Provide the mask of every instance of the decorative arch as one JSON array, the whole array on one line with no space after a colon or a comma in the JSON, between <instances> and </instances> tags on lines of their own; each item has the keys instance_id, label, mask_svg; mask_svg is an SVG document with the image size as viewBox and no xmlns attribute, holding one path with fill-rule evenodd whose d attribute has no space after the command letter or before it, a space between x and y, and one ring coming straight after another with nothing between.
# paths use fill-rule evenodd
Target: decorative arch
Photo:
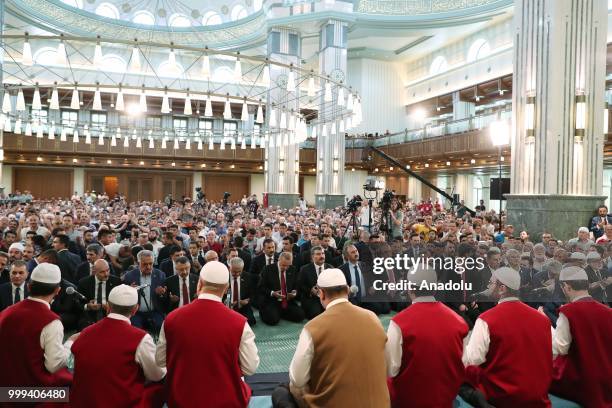
<instances>
[{"instance_id":1,"label":"decorative arch","mask_svg":"<svg viewBox=\"0 0 612 408\"><path fill-rule=\"evenodd\" d=\"M443 56L437 56L432 62L432 63L430 67L430 75L436 75L446 71L448 68L448 64L446 58Z\"/></svg>"},{"instance_id":2,"label":"decorative arch","mask_svg":"<svg viewBox=\"0 0 612 408\"><path fill-rule=\"evenodd\" d=\"M168 19L168 25L174 27L190 27L191 25L191 20L185 14L179 13L173 13Z\"/></svg>"},{"instance_id":3,"label":"decorative arch","mask_svg":"<svg viewBox=\"0 0 612 408\"><path fill-rule=\"evenodd\" d=\"M230 16L232 21L236 21L247 17L248 13L245 7L239 4L237 4L232 8Z\"/></svg>"},{"instance_id":4,"label":"decorative arch","mask_svg":"<svg viewBox=\"0 0 612 408\"><path fill-rule=\"evenodd\" d=\"M119 19L120 17L120 13L117 7L114 5L110 3L106 2L99 4L98 6L95 10L95 14L99 15L100 16L115 19Z\"/></svg>"},{"instance_id":5,"label":"decorative arch","mask_svg":"<svg viewBox=\"0 0 612 408\"><path fill-rule=\"evenodd\" d=\"M202 20L202 25L207 26L218 25L223 23L221 16L216 12L215 11L209 10L203 15Z\"/></svg>"},{"instance_id":6,"label":"decorative arch","mask_svg":"<svg viewBox=\"0 0 612 408\"><path fill-rule=\"evenodd\" d=\"M468 52L467 58L468 62L472 62L483 58L489 55L491 51L490 43L486 40L481 38L475 41L471 46Z\"/></svg>"},{"instance_id":7,"label":"decorative arch","mask_svg":"<svg viewBox=\"0 0 612 408\"><path fill-rule=\"evenodd\" d=\"M132 22L143 25L154 25L155 23L155 16L150 12L146 10L140 10L135 12L132 18Z\"/></svg>"}]
</instances>

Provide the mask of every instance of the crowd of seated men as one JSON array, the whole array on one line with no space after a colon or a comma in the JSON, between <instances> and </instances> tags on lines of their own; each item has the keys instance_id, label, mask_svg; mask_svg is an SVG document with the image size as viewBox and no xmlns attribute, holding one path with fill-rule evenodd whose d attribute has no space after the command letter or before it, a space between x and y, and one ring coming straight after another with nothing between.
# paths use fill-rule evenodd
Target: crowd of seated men
<instances>
[{"instance_id":1,"label":"crowd of seated men","mask_svg":"<svg viewBox=\"0 0 612 408\"><path fill-rule=\"evenodd\" d=\"M369 232L367 226L353 232L341 211L306 209L253 208L242 203L193 205L189 199L171 204L156 202L127 203L123 200L110 200L103 194L96 196L89 194L84 197L73 196L71 200L36 201L8 206L0 210L0 286L0 310L26 296L24 283L35 266L43 262L58 264L62 274L62 290L52 307L68 329L81 329L105 317L107 299L111 289L121 283L140 286L140 312L132 318L134 325L158 332L165 315L195 299L197 273L207 261L218 260L226 264L233 275L225 300L229 307L246 316L251 325L256 324L254 309L259 310L259 318L264 324L275 325L282 319L297 322L314 318L323 311L317 296L316 279L325 268L336 267L343 271L352 290L349 301L379 314L402 310L410 303L407 295L394 293L390 299L388 294L372 290L373 281L398 282L406 278L407 271L387 268L383 274L373 274L373 259L403 254L411 258L482 258L482 262L460 276L451 268L439 265L436 271L440 282L468 281L472 287L442 299L472 327L479 314L490 306L486 292L492 269L507 266L521 272L521 295L535 307L541 306L554 325L558 308L564 301L558 280L562 266L573 265L585 268L589 278L589 292L597 300L606 304L612 297L612 225L608 224L607 208L601 207L589 226L580 228L575 238L562 242L544 232L535 245L525 230L516 235L512 225L505 225L502 231L495 231L498 214L487 212L481 203L475 216L444 211L440 204L424 201L392 206L397 234L392 237ZM375 230L378 213L375 208L372 226ZM76 289L77 295L66 293L68 286ZM285 278L281 283L279 270Z\"/></svg>"}]
</instances>

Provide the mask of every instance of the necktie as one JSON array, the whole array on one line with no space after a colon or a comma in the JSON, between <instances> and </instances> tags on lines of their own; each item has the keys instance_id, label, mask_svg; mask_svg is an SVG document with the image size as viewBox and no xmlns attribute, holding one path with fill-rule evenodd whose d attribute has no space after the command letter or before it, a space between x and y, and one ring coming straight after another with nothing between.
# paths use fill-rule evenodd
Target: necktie
<instances>
[{"instance_id":1,"label":"necktie","mask_svg":"<svg viewBox=\"0 0 612 408\"><path fill-rule=\"evenodd\" d=\"M183 286L182 284L182 291L183 305L186 305L190 303L189 294L188 292L186 279L184 276L182 279Z\"/></svg>"},{"instance_id":2,"label":"necktie","mask_svg":"<svg viewBox=\"0 0 612 408\"><path fill-rule=\"evenodd\" d=\"M281 306L282 309L286 309L288 307L287 294L287 289L286 285L285 272L281 270L281 293L283 297L282 299Z\"/></svg>"},{"instance_id":3,"label":"necktie","mask_svg":"<svg viewBox=\"0 0 612 408\"><path fill-rule=\"evenodd\" d=\"M21 289L22 288L18 287L15 289L14 304L18 303L21 299L21 295L20 293Z\"/></svg>"},{"instance_id":4,"label":"necktie","mask_svg":"<svg viewBox=\"0 0 612 408\"><path fill-rule=\"evenodd\" d=\"M234 301L237 303L234 305L234 309L237 310L239 309L239 302L240 300L238 286L237 277L234 277L233 280L233 286L232 301Z\"/></svg>"},{"instance_id":5,"label":"necktie","mask_svg":"<svg viewBox=\"0 0 612 408\"><path fill-rule=\"evenodd\" d=\"M358 301L362 300L361 299L362 292L361 283L360 271L357 264L354 266L355 278L355 285L356 285L358 289L357 296L356 296Z\"/></svg>"},{"instance_id":6,"label":"necktie","mask_svg":"<svg viewBox=\"0 0 612 408\"><path fill-rule=\"evenodd\" d=\"M96 302L101 305L102 303L102 286L103 282L99 282L98 285L97 291Z\"/></svg>"},{"instance_id":7,"label":"necktie","mask_svg":"<svg viewBox=\"0 0 612 408\"><path fill-rule=\"evenodd\" d=\"M317 269L317 273L318 277L320 275L322 271L322 267L320 266L318 266Z\"/></svg>"}]
</instances>

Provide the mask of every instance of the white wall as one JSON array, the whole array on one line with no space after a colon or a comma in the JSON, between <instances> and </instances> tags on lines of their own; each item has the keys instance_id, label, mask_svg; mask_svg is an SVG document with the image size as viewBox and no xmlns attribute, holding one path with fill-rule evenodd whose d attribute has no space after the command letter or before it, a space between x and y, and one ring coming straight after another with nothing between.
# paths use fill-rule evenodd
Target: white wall
<instances>
[{"instance_id":1,"label":"white wall","mask_svg":"<svg viewBox=\"0 0 612 408\"><path fill-rule=\"evenodd\" d=\"M85 181L84 168L80 168L78 167L73 169L73 190L77 192L78 195L83 195L85 191Z\"/></svg>"},{"instance_id":2,"label":"white wall","mask_svg":"<svg viewBox=\"0 0 612 408\"><path fill-rule=\"evenodd\" d=\"M4 187L4 194L8 194L13 192L13 166L11 165L1 164L1 172L0 187Z\"/></svg>"},{"instance_id":3,"label":"white wall","mask_svg":"<svg viewBox=\"0 0 612 408\"><path fill-rule=\"evenodd\" d=\"M306 201L307 205L315 205L316 182L316 176L304 176L304 198Z\"/></svg>"},{"instance_id":4,"label":"white wall","mask_svg":"<svg viewBox=\"0 0 612 408\"><path fill-rule=\"evenodd\" d=\"M405 109L405 96L403 88L402 72L403 64L359 58L348 60L347 81L361 96L363 118L362 123L358 128L350 129L348 133L373 133L377 132L383 133L387 130L392 132L405 129L407 125L407 119Z\"/></svg>"},{"instance_id":5,"label":"white wall","mask_svg":"<svg viewBox=\"0 0 612 408\"><path fill-rule=\"evenodd\" d=\"M250 194L256 194L259 201L262 202L265 185L264 174L250 174Z\"/></svg>"},{"instance_id":6,"label":"white wall","mask_svg":"<svg viewBox=\"0 0 612 408\"><path fill-rule=\"evenodd\" d=\"M349 170L345 170L343 182L343 189L345 196L349 199L355 195L359 195L363 197L363 186L366 182L368 175L367 171L361 170L357 170L353 171Z\"/></svg>"}]
</instances>

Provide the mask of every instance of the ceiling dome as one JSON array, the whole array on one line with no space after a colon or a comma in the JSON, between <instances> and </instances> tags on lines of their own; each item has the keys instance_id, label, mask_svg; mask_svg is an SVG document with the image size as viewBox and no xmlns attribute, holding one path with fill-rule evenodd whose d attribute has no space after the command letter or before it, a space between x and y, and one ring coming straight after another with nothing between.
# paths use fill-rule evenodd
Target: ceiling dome
<instances>
[{"instance_id":1,"label":"ceiling dome","mask_svg":"<svg viewBox=\"0 0 612 408\"><path fill-rule=\"evenodd\" d=\"M159 26L181 28L212 26L243 19L256 12L262 8L263 0L249 0L205 1L189 0L165 2L154 0L135 1L131 0L60 0L65 4L104 18L127 21L135 24L147 26Z\"/></svg>"}]
</instances>

